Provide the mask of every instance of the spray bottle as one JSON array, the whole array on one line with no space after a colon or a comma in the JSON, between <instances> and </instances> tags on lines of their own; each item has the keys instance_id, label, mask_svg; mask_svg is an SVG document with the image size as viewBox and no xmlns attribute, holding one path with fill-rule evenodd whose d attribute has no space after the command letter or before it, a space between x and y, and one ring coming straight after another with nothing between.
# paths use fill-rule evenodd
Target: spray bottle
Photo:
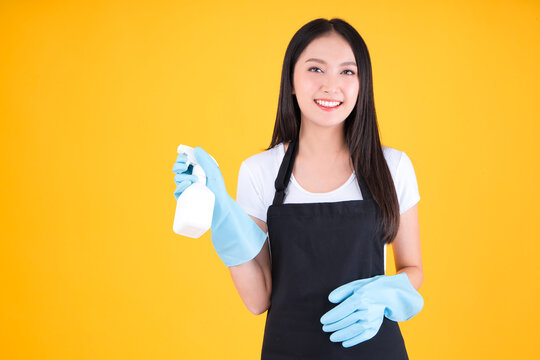
<instances>
[{"instance_id":1,"label":"spray bottle","mask_svg":"<svg viewBox=\"0 0 540 360\"><path fill-rule=\"evenodd\" d=\"M184 153L187 157L186 165L193 167L192 174L197 176L198 180L185 189L178 197L173 227L173 231L177 234L193 238L198 238L208 230L210 229L212 220L215 200L215 195L206 185L206 174L195 158L193 148L181 144L178 148L178 153ZM212 156L213 161L217 163Z\"/></svg>"}]
</instances>

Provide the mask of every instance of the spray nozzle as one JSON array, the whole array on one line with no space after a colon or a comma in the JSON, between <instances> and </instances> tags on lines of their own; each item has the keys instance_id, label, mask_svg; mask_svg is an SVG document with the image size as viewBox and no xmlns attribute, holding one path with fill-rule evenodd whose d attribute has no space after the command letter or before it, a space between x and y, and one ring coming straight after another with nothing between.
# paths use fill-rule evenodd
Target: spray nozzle
<instances>
[{"instance_id":1,"label":"spray nozzle","mask_svg":"<svg viewBox=\"0 0 540 360\"><path fill-rule=\"evenodd\" d=\"M194 154L194 149L189 146L181 144L178 147L177 153L182 153L186 155L188 159L186 164L187 164L188 168L191 164L193 168L192 174L198 176L200 182L204 185L206 185L206 174L202 168L197 162L196 158ZM216 164L219 167L216 160L210 155L212 159Z\"/></svg>"}]
</instances>

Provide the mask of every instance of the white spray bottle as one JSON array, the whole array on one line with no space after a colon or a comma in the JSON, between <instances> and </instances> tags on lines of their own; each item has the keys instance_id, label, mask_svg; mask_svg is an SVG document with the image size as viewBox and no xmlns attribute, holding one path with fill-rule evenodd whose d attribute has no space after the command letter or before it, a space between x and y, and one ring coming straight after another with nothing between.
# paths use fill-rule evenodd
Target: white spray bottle
<instances>
[{"instance_id":1,"label":"white spray bottle","mask_svg":"<svg viewBox=\"0 0 540 360\"><path fill-rule=\"evenodd\" d=\"M186 166L193 165L193 169L192 174L197 176L198 180L185 189L177 199L177 203L173 227L173 231L177 234L193 238L198 238L208 230L210 229L212 220L215 200L215 195L206 185L206 175L203 169L197 162L192 148L186 145L179 145L178 152L186 155L187 159ZM212 156L213 161L217 163Z\"/></svg>"}]
</instances>

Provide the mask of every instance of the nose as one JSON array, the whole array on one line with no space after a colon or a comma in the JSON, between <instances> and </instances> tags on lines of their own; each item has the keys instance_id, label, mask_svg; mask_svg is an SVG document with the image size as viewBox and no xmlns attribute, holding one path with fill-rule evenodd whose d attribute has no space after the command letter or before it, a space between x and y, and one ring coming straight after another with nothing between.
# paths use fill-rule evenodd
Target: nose
<instances>
[{"instance_id":1,"label":"nose","mask_svg":"<svg viewBox=\"0 0 540 360\"><path fill-rule=\"evenodd\" d=\"M327 74L322 82L322 86L321 87L324 92L335 92L339 89L340 85L340 80L338 76L330 74Z\"/></svg>"}]
</instances>

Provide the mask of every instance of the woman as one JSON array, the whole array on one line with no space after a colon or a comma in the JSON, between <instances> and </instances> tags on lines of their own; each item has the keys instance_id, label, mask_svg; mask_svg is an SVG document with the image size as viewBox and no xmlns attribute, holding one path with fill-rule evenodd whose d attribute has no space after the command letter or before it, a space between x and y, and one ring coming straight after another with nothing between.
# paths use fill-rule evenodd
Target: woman
<instances>
[{"instance_id":1,"label":"woman","mask_svg":"<svg viewBox=\"0 0 540 360\"><path fill-rule=\"evenodd\" d=\"M195 148L195 155L208 176L208 187L217 195L212 226L212 239L215 249L229 269L234 283L247 308L256 315L268 310L262 349L262 359L408 359L398 322L410 319L423 308L423 298L417 291L423 280L417 212L418 190L412 163L404 152L381 145L374 106L371 63L366 45L354 28L341 19L316 19L303 26L293 37L285 54L276 123L271 144L266 150L245 160L240 167L237 203L227 194L219 168L201 147ZM180 154L173 170L177 184L176 197L194 180L185 166L185 159ZM387 243L393 244L397 275L384 276Z\"/></svg>"}]
</instances>

